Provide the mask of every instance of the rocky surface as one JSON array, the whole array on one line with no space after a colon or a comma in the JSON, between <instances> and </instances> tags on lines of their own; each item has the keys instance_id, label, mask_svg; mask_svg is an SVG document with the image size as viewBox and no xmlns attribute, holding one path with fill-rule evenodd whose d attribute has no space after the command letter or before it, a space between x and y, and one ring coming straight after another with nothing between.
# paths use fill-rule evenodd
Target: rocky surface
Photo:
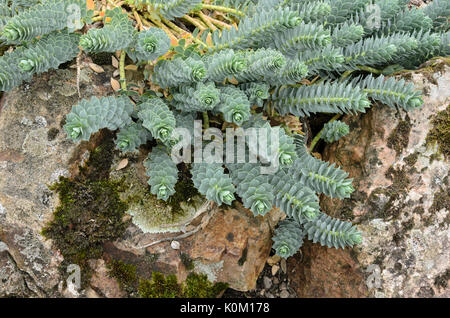
<instances>
[{"instance_id":1,"label":"rocky surface","mask_svg":"<svg viewBox=\"0 0 450 318\"><path fill-rule=\"evenodd\" d=\"M79 293L63 284L68 274L61 271L62 255L41 234L42 228L52 219L54 210L59 204L57 196L47 188L61 176L73 176L79 173L79 166L100 141L95 137L88 143L75 144L67 140L62 128L64 116L78 100L75 70L65 69L51 72L5 95L2 100L0 118L0 296L37 297L127 297L115 278L110 277L107 263L113 259L134 265L140 277L150 277L152 271L176 274L181 282L190 272L205 273L211 281L228 282L231 288L223 296L266 297L449 297L449 212L448 161L435 145L427 145L426 140L437 114L449 109L449 65L434 59L424 69L402 75L424 91L425 106L419 110L407 113L376 104L367 114L343 118L352 127L349 135L325 149L324 159L335 162L352 175L356 190L350 199L341 201L321 198L322 209L331 215L356 222L363 233L363 244L351 250L329 249L307 242L296 256L286 261L270 255L272 230L283 214L275 209L264 217L257 217L237 203L230 207L220 208L204 204L200 197L180 207L184 212L178 216L146 194L147 186L142 161L146 157L145 148L140 154L128 156L126 165L116 170L124 158L115 153L111 176L115 180L125 180L126 190L120 194L129 204L129 218L133 221L119 240L104 244L102 258L89 260L92 276L89 287ZM82 69L80 79L82 97L112 94L109 79L114 69L105 66L106 72L97 74L87 67ZM143 227L148 211L153 211L151 220Z\"/></svg>"},{"instance_id":2,"label":"rocky surface","mask_svg":"<svg viewBox=\"0 0 450 318\"><path fill-rule=\"evenodd\" d=\"M0 252L2 265L0 272L0 296L55 296L56 287L60 282L58 267L61 258L56 251L51 249L51 242L44 240L40 233L43 226L51 219L58 200L46 186L57 181L59 176L68 176L73 165L84 151L86 145L77 146L67 140L61 128L63 117L78 100L76 85L76 70L63 69L42 75L39 79L24 85L5 95L2 101L0 117L0 243L3 247ZM91 70L83 69L81 76L81 87L83 96L104 95L109 92L109 82L99 76L93 79Z\"/></svg>"},{"instance_id":3,"label":"rocky surface","mask_svg":"<svg viewBox=\"0 0 450 318\"><path fill-rule=\"evenodd\" d=\"M283 214L276 209L265 217L255 218L252 213L238 204L228 208L219 208L208 205L203 213L195 217L200 208L205 207L201 198L192 198L188 204L181 203L184 211L181 217L175 215L160 202L148 195L148 187L142 163L146 156L145 152L138 155L131 155L125 168L115 171L117 165L123 158L116 155L112 168L111 179L118 180L125 176L128 188L120 195L130 206L128 219L134 217L124 236L115 242L105 244L102 259L94 259L89 262L92 273L90 286L80 291L74 290L73 286L65 284L69 274L62 270L63 257L50 240L46 240L41 234L42 229L52 220L55 209L59 204L57 195L47 187L57 181L59 176L74 177L80 172L79 166L84 163L103 137L98 134L89 141L75 144L67 139L62 127L65 116L79 99L76 86L76 71L72 69L62 69L45 74L5 95L2 101L0 119L0 296L53 297L113 297L126 296L115 279L109 276L106 263L112 259L119 260L136 266L138 273L141 277L149 278L154 270L167 274L175 273L180 281L185 279L189 272L205 273L211 281L227 282L232 288L243 291L255 288L256 281L270 253L272 229ZM96 75L90 67L83 67L80 76L81 96L87 98L93 95L100 96L111 94L110 78L114 68L105 66L105 72ZM200 229L191 235L177 239L172 238L193 230ZM161 243L146 248L141 246L161 239ZM143 220L148 221L142 231Z\"/></svg>"},{"instance_id":4,"label":"rocky surface","mask_svg":"<svg viewBox=\"0 0 450 318\"><path fill-rule=\"evenodd\" d=\"M301 274L290 276L299 296L362 297L366 296L383 297L450 297L450 290L448 286L450 257L449 241L450 237L449 223L450 219L449 174L450 167L447 159L439 152L437 144L427 144L426 137L433 128L433 120L439 112L448 110L450 99L450 76L449 65L440 60L432 60L421 70L402 74L405 78L412 81L416 87L424 92L424 107L411 112L398 111L382 105L375 105L368 113L358 116L347 116L343 119L351 128L351 134L325 148L324 159L337 163L354 178L355 191L350 198L342 201L322 197L321 204L325 212L333 216L354 221L363 233L363 243L352 250L340 250L303 247L303 258L295 257L288 261L289 269Z\"/></svg>"},{"instance_id":5,"label":"rocky surface","mask_svg":"<svg viewBox=\"0 0 450 318\"><path fill-rule=\"evenodd\" d=\"M178 221L176 227L180 228L174 232L174 221L167 222L170 218L170 213L166 212L166 207L159 201L159 213L167 213L159 217L166 222L159 225L159 233L146 233L133 223L129 228L123 239L114 243L111 252L124 261L132 253L138 264L147 255L153 255L157 258L152 264L155 270L176 274L180 281L185 279L190 271L206 274L210 281L226 282L235 290L246 291L255 288L258 275L262 270L271 250L271 240L273 227L284 214L275 208L264 217L254 217L251 212L238 203L233 204L233 207L217 207L211 204L206 204L202 199L199 204L195 203L197 214L186 212L192 219L188 224ZM129 165L123 169L112 173L112 177L120 179L126 176L127 183L145 190L147 179L144 174L141 159L133 163L131 159ZM142 208L132 204L130 210L142 210ZM148 247L144 246L163 239L163 242ZM137 201L142 205L147 204L147 199ZM153 224L158 224L153 215L152 217ZM193 232L190 236L185 234Z\"/></svg>"},{"instance_id":6,"label":"rocky surface","mask_svg":"<svg viewBox=\"0 0 450 318\"><path fill-rule=\"evenodd\" d=\"M267 260L266 264L257 281L254 289L244 292L239 292L230 288L231 289L226 290L223 296L225 298L296 298L297 294L292 285L291 274L288 273L287 262L285 259L281 259L278 255L271 255Z\"/></svg>"}]
</instances>

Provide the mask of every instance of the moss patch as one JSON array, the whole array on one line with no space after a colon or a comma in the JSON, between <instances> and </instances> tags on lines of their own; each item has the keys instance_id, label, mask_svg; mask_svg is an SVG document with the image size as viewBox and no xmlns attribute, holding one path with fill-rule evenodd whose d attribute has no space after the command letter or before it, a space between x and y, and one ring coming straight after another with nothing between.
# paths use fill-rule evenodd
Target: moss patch
<instances>
[{"instance_id":1,"label":"moss patch","mask_svg":"<svg viewBox=\"0 0 450 318\"><path fill-rule=\"evenodd\" d=\"M409 155L402 160L407 164L407 165L412 166L417 162L419 154L420 153L416 152L414 153Z\"/></svg>"},{"instance_id":2,"label":"moss patch","mask_svg":"<svg viewBox=\"0 0 450 318\"><path fill-rule=\"evenodd\" d=\"M149 186L145 180L139 177L140 174L138 165L133 164L119 171L112 171L111 178L115 180L123 180L125 191L120 194L122 199L127 202L129 206L128 213L133 216L133 223L145 232L173 232L179 230L179 225L195 213L203 204L204 198L200 196L194 187L187 170L185 171L182 166L179 175L179 180L175 187L176 192L167 202L160 200L154 195L150 193Z\"/></svg>"},{"instance_id":3,"label":"moss patch","mask_svg":"<svg viewBox=\"0 0 450 318\"><path fill-rule=\"evenodd\" d=\"M387 179L392 180L392 184L385 188L377 188L372 191L369 196L367 202L367 203L371 208L371 212L361 218L363 219L381 218L386 220L397 218L401 213L407 204L404 200L407 196L410 182L408 175L415 168L409 168L403 167L399 169L395 169L391 166L386 172L385 175Z\"/></svg>"},{"instance_id":4,"label":"moss patch","mask_svg":"<svg viewBox=\"0 0 450 318\"><path fill-rule=\"evenodd\" d=\"M219 282L214 284L209 281L208 280L206 275L190 274L187 278L185 283L184 292L184 297L189 298L212 298L216 297L223 291L228 288L228 284Z\"/></svg>"},{"instance_id":5,"label":"moss patch","mask_svg":"<svg viewBox=\"0 0 450 318\"><path fill-rule=\"evenodd\" d=\"M390 148L395 150L397 157L409 143L409 137L412 125L408 116L406 115L405 120L401 120L393 131L392 131L387 140L387 146Z\"/></svg>"},{"instance_id":6,"label":"moss patch","mask_svg":"<svg viewBox=\"0 0 450 318\"><path fill-rule=\"evenodd\" d=\"M153 271L151 280L140 280L139 287L139 295L143 298L212 298L217 296L229 286L224 283L212 283L208 280L206 275L201 275L193 273L189 275L184 283L178 284L177 280L175 275L168 275L166 278L163 274Z\"/></svg>"},{"instance_id":7,"label":"moss patch","mask_svg":"<svg viewBox=\"0 0 450 318\"><path fill-rule=\"evenodd\" d=\"M129 297L154 298L196 298L215 297L229 286L224 283L213 283L208 280L206 275L200 275L193 272L189 275L184 283L178 283L176 276L172 274L167 276L157 271L152 271L151 274L142 274L139 270L137 265L121 260L113 260L107 263L107 267L109 270L109 275L117 279L122 290L126 292Z\"/></svg>"},{"instance_id":8,"label":"moss patch","mask_svg":"<svg viewBox=\"0 0 450 318\"><path fill-rule=\"evenodd\" d=\"M73 179L61 177L57 183L48 188L58 193L60 205L55 210L53 220L43 229L42 234L47 238L53 240L53 245L60 251L64 258L60 269L64 274L69 264L78 264L82 270L82 285L85 286L90 281L91 271L88 263L89 259L98 258L102 256L104 242L112 241L123 235L129 223L122 221L128 205L120 199L119 194L121 182L108 180L112 157L112 150L114 145L111 134L107 134L105 142L92 151L85 167L80 167L80 174Z\"/></svg>"},{"instance_id":9,"label":"moss patch","mask_svg":"<svg viewBox=\"0 0 450 318\"><path fill-rule=\"evenodd\" d=\"M427 145L433 145L437 143L440 153L442 153L447 160L450 158L450 104L446 109L436 114L431 123L433 127L429 132L426 138Z\"/></svg>"},{"instance_id":10,"label":"moss patch","mask_svg":"<svg viewBox=\"0 0 450 318\"><path fill-rule=\"evenodd\" d=\"M113 260L106 265L109 270L109 276L116 278L119 283L120 287L129 294L131 294L135 292L137 288L137 270L136 265L128 264L120 260Z\"/></svg>"},{"instance_id":11,"label":"moss patch","mask_svg":"<svg viewBox=\"0 0 450 318\"><path fill-rule=\"evenodd\" d=\"M183 265L184 265L187 270L193 270L195 266L193 261L188 254L184 253L181 253L180 256L181 261Z\"/></svg>"},{"instance_id":12,"label":"moss patch","mask_svg":"<svg viewBox=\"0 0 450 318\"><path fill-rule=\"evenodd\" d=\"M138 291L141 298L179 298L183 296L181 287L178 283L175 275L168 275L166 278L162 273L156 272L152 272L152 280L147 280L141 279L139 283L139 287Z\"/></svg>"},{"instance_id":13,"label":"moss patch","mask_svg":"<svg viewBox=\"0 0 450 318\"><path fill-rule=\"evenodd\" d=\"M433 202L429 210L431 214L430 217L431 219L434 215L434 214L443 209L449 209L450 205L450 194L448 190L448 188L443 188L441 187L439 192L435 193L434 197L433 198ZM438 225L442 228L443 228L449 224L450 224L450 214L447 214L446 218Z\"/></svg>"},{"instance_id":14,"label":"moss patch","mask_svg":"<svg viewBox=\"0 0 450 318\"><path fill-rule=\"evenodd\" d=\"M187 201L192 198L199 195L199 191L195 188L189 172L183 163L183 166L179 175L179 180L175 186L175 193L168 199L168 204L171 208L172 213L177 214L184 214L184 210L182 208L180 204Z\"/></svg>"},{"instance_id":15,"label":"moss patch","mask_svg":"<svg viewBox=\"0 0 450 318\"><path fill-rule=\"evenodd\" d=\"M89 272L87 263L88 259L101 257L103 242L115 240L123 234L127 226L122 220L127 208L126 204L119 199L117 184L107 181L88 181L83 183L65 178L61 178L59 182L50 188L59 193L60 205L55 211L53 220L43 230L42 234L47 238L52 239L54 245L64 257L64 267L70 264L78 264L86 273L82 276L87 279L91 275L85 275Z\"/></svg>"},{"instance_id":16,"label":"moss patch","mask_svg":"<svg viewBox=\"0 0 450 318\"><path fill-rule=\"evenodd\" d=\"M440 191L435 194L433 198L433 203L429 210L431 213L435 213L441 210L442 209L448 209L450 206L450 194L447 188L447 192L445 189L441 188Z\"/></svg>"},{"instance_id":17,"label":"moss patch","mask_svg":"<svg viewBox=\"0 0 450 318\"><path fill-rule=\"evenodd\" d=\"M54 128L49 129L47 135L48 142L49 141L51 141L55 139L59 132L59 129L52 127Z\"/></svg>"}]
</instances>

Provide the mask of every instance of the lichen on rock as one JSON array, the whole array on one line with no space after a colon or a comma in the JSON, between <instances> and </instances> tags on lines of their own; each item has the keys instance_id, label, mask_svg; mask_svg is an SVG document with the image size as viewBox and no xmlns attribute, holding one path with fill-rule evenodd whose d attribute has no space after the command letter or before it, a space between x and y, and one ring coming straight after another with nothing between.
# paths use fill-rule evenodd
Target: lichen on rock
<instances>
[{"instance_id":1,"label":"lichen on rock","mask_svg":"<svg viewBox=\"0 0 450 318\"><path fill-rule=\"evenodd\" d=\"M192 182L186 178L181 178L175 187L177 193L166 202L157 199L156 195L151 194L147 182L147 178L142 174L143 168L142 163L134 161L130 163L123 169L111 171L111 180L122 181L124 191L120 193L120 197L128 203L127 213L133 217L132 222L137 226L145 233L156 233L179 232L182 226L190 220L195 215L205 202L205 199L201 197L193 186ZM120 157L116 157L115 162L120 161Z\"/></svg>"}]
</instances>

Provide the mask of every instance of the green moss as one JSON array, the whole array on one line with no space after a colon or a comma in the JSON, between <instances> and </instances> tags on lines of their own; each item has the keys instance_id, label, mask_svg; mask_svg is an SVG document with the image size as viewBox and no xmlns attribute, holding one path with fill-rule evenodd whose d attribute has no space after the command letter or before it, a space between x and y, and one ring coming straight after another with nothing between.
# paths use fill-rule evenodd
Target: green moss
<instances>
[{"instance_id":1,"label":"green moss","mask_svg":"<svg viewBox=\"0 0 450 318\"><path fill-rule=\"evenodd\" d=\"M447 269L444 273L436 277L434 281L434 285L440 289L441 288L442 288L446 289L448 285L448 281L450 278L450 269Z\"/></svg>"},{"instance_id":2,"label":"green moss","mask_svg":"<svg viewBox=\"0 0 450 318\"><path fill-rule=\"evenodd\" d=\"M52 186L51 190L58 192L60 203L54 214L54 219L43 229L42 234L47 238L52 239L54 245L64 257L63 266L70 264L78 264L86 273L82 276L87 279L91 275L86 275L89 271L87 263L88 259L101 257L103 243L114 240L122 235L128 225L122 221L127 205L119 199L118 190L118 184L106 180L81 182L60 177L60 182Z\"/></svg>"},{"instance_id":3,"label":"green moss","mask_svg":"<svg viewBox=\"0 0 450 318\"><path fill-rule=\"evenodd\" d=\"M427 145L433 145L437 143L440 153L442 153L447 160L450 158L450 104L446 109L436 114L431 123L433 127L428 133L426 140Z\"/></svg>"},{"instance_id":4,"label":"green moss","mask_svg":"<svg viewBox=\"0 0 450 318\"><path fill-rule=\"evenodd\" d=\"M193 260L189 257L189 255L185 253L181 253L180 255L180 259L181 259L183 265L184 265L187 270L193 270L194 268L194 264Z\"/></svg>"},{"instance_id":5,"label":"green moss","mask_svg":"<svg viewBox=\"0 0 450 318\"><path fill-rule=\"evenodd\" d=\"M410 166L412 166L417 162L419 154L420 153L416 152L414 153L409 155L403 159L405 163L409 165Z\"/></svg>"},{"instance_id":6,"label":"green moss","mask_svg":"<svg viewBox=\"0 0 450 318\"><path fill-rule=\"evenodd\" d=\"M245 247L242 253L241 257L238 261L238 265L240 266L244 266L243 265L247 259L248 248L246 247Z\"/></svg>"},{"instance_id":7,"label":"green moss","mask_svg":"<svg viewBox=\"0 0 450 318\"><path fill-rule=\"evenodd\" d=\"M135 265L125 263L120 260L113 260L106 265L109 270L109 276L116 278L119 283L120 287L124 290L129 294L134 293L137 289L138 282L137 269Z\"/></svg>"},{"instance_id":8,"label":"green moss","mask_svg":"<svg viewBox=\"0 0 450 318\"><path fill-rule=\"evenodd\" d=\"M110 170L114 156L114 150L115 146L113 138L113 134L105 129L101 131L105 136L102 143L91 152L88 160L85 166L80 167L80 175L76 177L79 180L108 180L109 178Z\"/></svg>"},{"instance_id":9,"label":"green moss","mask_svg":"<svg viewBox=\"0 0 450 318\"><path fill-rule=\"evenodd\" d=\"M387 146L390 148L395 150L397 157L409 143L409 137L412 125L408 116L406 116L405 120L401 120L393 131L392 131L387 140Z\"/></svg>"},{"instance_id":10,"label":"green moss","mask_svg":"<svg viewBox=\"0 0 450 318\"><path fill-rule=\"evenodd\" d=\"M213 283L208 280L206 275L200 275L192 272L187 278L185 282L181 284L178 283L175 275L169 275L166 277L162 274L158 272L152 272L152 280L141 279L139 283L139 289L138 289L140 297L145 298L212 298L217 296L229 286L224 283Z\"/></svg>"},{"instance_id":11,"label":"green moss","mask_svg":"<svg viewBox=\"0 0 450 318\"><path fill-rule=\"evenodd\" d=\"M141 298L173 298L182 297L182 288L178 283L175 275L168 275L166 278L162 273L157 272L153 272L151 280L140 279L138 291Z\"/></svg>"},{"instance_id":12,"label":"green moss","mask_svg":"<svg viewBox=\"0 0 450 318\"><path fill-rule=\"evenodd\" d=\"M216 297L223 291L229 287L226 283L212 283L208 280L206 275L190 274L187 278L185 283L184 294L185 298L212 298Z\"/></svg>"},{"instance_id":13,"label":"green moss","mask_svg":"<svg viewBox=\"0 0 450 318\"><path fill-rule=\"evenodd\" d=\"M59 129L52 127L54 128L49 129L47 135L48 142L49 141L51 141L55 139L59 132Z\"/></svg>"},{"instance_id":14,"label":"green moss","mask_svg":"<svg viewBox=\"0 0 450 318\"><path fill-rule=\"evenodd\" d=\"M123 235L129 223L122 221L128 205L120 199L119 194L121 182L108 180L109 170L111 165L113 144L112 135L108 134L104 143L92 151L85 167L80 167L81 173L73 179L61 177L57 183L49 187L53 191L57 192L59 197L59 205L55 210L53 220L42 229L42 236L53 240L53 244L64 257L60 270L65 273L67 264L78 264L82 270L82 284L89 283L91 271L87 260L102 257L103 247L104 242L113 241Z\"/></svg>"},{"instance_id":15,"label":"green moss","mask_svg":"<svg viewBox=\"0 0 450 318\"><path fill-rule=\"evenodd\" d=\"M178 181L175 186L175 192L173 196L168 199L168 204L171 208L172 213L177 214L185 214L180 204L183 202L185 202L199 194L192 181L191 177L186 173L180 172L180 177Z\"/></svg>"}]
</instances>

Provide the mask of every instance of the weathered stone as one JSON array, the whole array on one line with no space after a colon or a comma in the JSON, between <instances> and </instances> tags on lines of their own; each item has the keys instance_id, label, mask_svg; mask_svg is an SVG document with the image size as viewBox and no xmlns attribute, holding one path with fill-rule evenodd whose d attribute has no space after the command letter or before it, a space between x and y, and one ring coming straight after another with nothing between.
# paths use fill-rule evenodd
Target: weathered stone
<instances>
[{"instance_id":1,"label":"weathered stone","mask_svg":"<svg viewBox=\"0 0 450 318\"><path fill-rule=\"evenodd\" d=\"M289 263L302 272L304 280L320 282L320 286L312 287L309 291L299 285L299 295L353 295L347 292L352 283L360 286L363 279L370 291L359 288L361 296L365 294L380 297L449 297L450 291L448 287L437 286L435 282L448 270L450 256L449 241L450 237L449 226L449 164L440 153L436 145L427 145L426 138L432 127L432 121L436 114L448 108L450 95L450 76L449 67L444 61L432 60L423 69L403 75L424 92L424 104L422 108L410 112L398 111L382 105L374 105L370 111L359 116L345 116L344 121L350 125L351 133L337 142L326 147L324 158L339 165L354 178L355 191L349 199L341 200L322 198L321 205L328 214L356 222L363 235L363 244L354 248L353 258L358 261L355 265L348 251L336 251L330 248L327 253L320 253L321 249L311 250L303 248L304 268L293 261ZM321 276L320 272L326 272L327 277L343 271L349 274L354 270L351 276L343 280L339 277L340 285ZM361 277L359 265L365 273Z\"/></svg>"},{"instance_id":2,"label":"weathered stone","mask_svg":"<svg viewBox=\"0 0 450 318\"><path fill-rule=\"evenodd\" d=\"M34 296L34 293L27 287L24 275L20 271L12 258L6 249L4 250L0 250L0 297L25 297Z\"/></svg>"},{"instance_id":3,"label":"weathered stone","mask_svg":"<svg viewBox=\"0 0 450 318\"><path fill-rule=\"evenodd\" d=\"M290 295L288 291L286 290L282 290L280 293L280 298L289 298Z\"/></svg>"},{"instance_id":4,"label":"weathered stone","mask_svg":"<svg viewBox=\"0 0 450 318\"><path fill-rule=\"evenodd\" d=\"M272 266L280 262L281 258L279 255L276 254L272 256L267 260L267 263L271 266Z\"/></svg>"},{"instance_id":5,"label":"weathered stone","mask_svg":"<svg viewBox=\"0 0 450 318\"><path fill-rule=\"evenodd\" d=\"M0 257L0 277L9 276L7 283L0 282L0 296L35 296L39 297L54 296L58 294L58 285L64 280L59 271L58 267L62 259L58 252L52 249L50 241L46 241L40 234L42 229L52 218L54 210L58 203L57 197L47 187L56 181L60 175L69 176L71 168L79 163L80 152L87 143L76 145L67 138L61 127L64 117L78 100L76 85L76 71L65 69L50 72L42 75L28 84L23 85L3 95L0 116L0 239L5 248ZM103 95L110 91L96 80L88 76L86 81L81 81L82 96Z\"/></svg>"},{"instance_id":6,"label":"weathered stone","mask_svg":"<svg viewBox=\"0 0 450 318\"><path fill-rule=\"evenodd\" d=\"M347 251L324 247L312 243L307 241L302 248L302 258L297 255L288 259L287 264L290 272L289 276L291 280L290 285L296 292L298 297L312 297L316 298L327 297L363 297L367 295L367 288L364 282L364 276L357 264L350 256Z\"/></svg>"},{"instance_id":7,"label":"weathered stone","mask_svg":"<svg viewBox=\"0 0 450 318\"><path fill-rule=\"evenodd\" d=\"M268 277L266 276L263 278L264 286L266 289L270 289L272 286L272 280Z\"/></svg>"},{"instance_id":8,"label":"weathered stone","mask_svg":"<svg viewBox=\"0 0 450 318\"><path fill-rule=\"evenodd\" d=\"M280 268L281 267L277 265L273 265L271 269L272 276L275 276L278 272Z\"/></svg>"},{"instance_id":9,"label":"weathered stone","mask_svg":"<svg viewBox=\"0 0 450 318\"><path fill-rule=\"evenodd\" d=\"M90 263L91 269L92 267L94 273L91 280L91 287L98 291L103 297L112 298L117 298L126 297L126 293L120 288L119 284L115 278L110 277L109 272L105 264L105 261L101 259L97 260L92 260Z\"/></svg>"}]
</instances>

